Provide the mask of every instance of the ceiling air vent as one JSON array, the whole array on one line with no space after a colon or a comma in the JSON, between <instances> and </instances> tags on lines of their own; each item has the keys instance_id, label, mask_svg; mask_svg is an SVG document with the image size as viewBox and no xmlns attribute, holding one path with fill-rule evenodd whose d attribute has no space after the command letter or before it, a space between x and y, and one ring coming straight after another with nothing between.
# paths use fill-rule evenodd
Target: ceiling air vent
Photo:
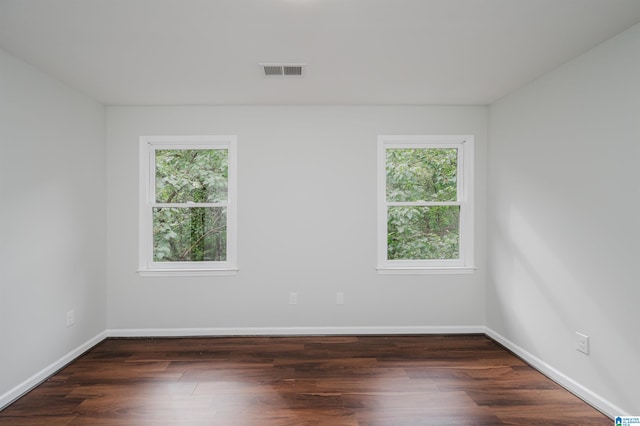
<instances>
[{"instance_id":1,"label":"ceiling air vent","mask_svg":"<svg viewBox=\"0 0 640 426\"><path fill-rule=\"evenodd\" d=\"M302 77L304 74L304 68L305 64L287 64L261 63L260 65L263 71L263 75L266 77Z\"/></svg>"}]
</instances>

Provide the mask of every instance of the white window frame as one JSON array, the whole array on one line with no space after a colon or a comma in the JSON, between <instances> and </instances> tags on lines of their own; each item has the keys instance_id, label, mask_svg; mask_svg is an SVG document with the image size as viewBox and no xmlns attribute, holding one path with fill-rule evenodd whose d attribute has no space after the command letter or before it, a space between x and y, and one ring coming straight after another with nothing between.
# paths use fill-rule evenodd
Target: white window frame
<instances>
[{"instance_id":1,"label":"white window frame","mask_svg":"<svg viewBox=\"0 0 640 426\"><path fill-rule=\"evenodd\" d=\"M474 259L474 135L378 135L378 174L377 178L378 200L377 225L378 231L377 254L377 272L384 274L471 273L475 270ZM430 260L388 260L387 255L387 207L399 205L460 205L459 251L460 259ZM457 174L457 201L445 203L439 202L422 202L418 203L388 202L386 198L386 150L395 148L454 148L458 149Z\"/></svg>"},{"instance_id":2,"label":"white window frame","mask_svg":"<svg viewBox=\"0 0 640 426\"><path fill-rule=\"evenodd\" d=\"M237 166L236 151L237 137L233 135L192 135L188 136L141 136L139 148L140 173L139 180L139 258L138 273L142 276L188 276L233 275L238 272L237 261ZM226 207L227 224L226 229L227 234L226 261L184 262L153 262L153 208L165 205L156 202L155 193L155 153L156 149L223 149L228 151L228 188L227 201L212 203L197 203L205 207ZM170 205L175 207L188 206L193 207L193 203L176 203Z\"/></svg>"}]
</instances>

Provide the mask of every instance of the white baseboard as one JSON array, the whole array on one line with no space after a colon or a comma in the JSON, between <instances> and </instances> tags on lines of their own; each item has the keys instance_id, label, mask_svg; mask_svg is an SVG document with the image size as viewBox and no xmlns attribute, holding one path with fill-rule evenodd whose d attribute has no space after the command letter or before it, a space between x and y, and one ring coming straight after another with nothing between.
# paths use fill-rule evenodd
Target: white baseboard
<instances>
[{"instance_id":1,"label":"white baseboard","mask_svg":"<svg viewBox=\"0 0 640 426\"><path fill-rule=\"evenodd\" d=\"M109 336L107 332L103 331L71 351L59 359L0 396L0 410L1 410L34 388L47 379L59 370L96 345Z\"/></svg>"},{"instance_id":2,"label":"white baseboard","mask_svg":"<svg viewBox=\"0 0 640 426\"><path fill-rule=\"evenodd\" d=\"M503 336L495 331L487 327L485 330L485 334L517 355L534 368L543 374L592 406L613 419L617 416L630 416L630 414L614 404L590 390L532 354Z\"/></svg>"},{"instance_id":3,"label":"white baseboard","mask_svg":"<svg viewBox=\"0 0 640 426\"><path fill-rule=\"evenodd\" d=\"M485 334L485 326L357 326L343 327L338 327L243 327L221 328L172 328L160 329L156 328L146 329L112 329L107 331L109 337L177 337L200 336L285 336L308 335L353 335L434 334Z\"/></svg>"}]
</instances>

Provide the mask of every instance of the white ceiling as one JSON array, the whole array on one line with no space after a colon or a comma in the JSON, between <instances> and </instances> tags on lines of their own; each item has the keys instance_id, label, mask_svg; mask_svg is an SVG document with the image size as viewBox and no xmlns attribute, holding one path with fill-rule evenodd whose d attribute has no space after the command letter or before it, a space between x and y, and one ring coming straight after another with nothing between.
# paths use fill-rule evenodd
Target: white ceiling
<instances>
[{"instance_id":1,"label":"white ceiling","mask_svg":"<svg viewBox=\"0 0 640 426\"><path fill-rule=\"evenodd\" d=\"M0 0L0 48L5 50L108 105L265 104L488 104L640 21L640 0ZM261 77L259 62L306 62L306 77L285 79Z\"/></svg>"}]
</instances>

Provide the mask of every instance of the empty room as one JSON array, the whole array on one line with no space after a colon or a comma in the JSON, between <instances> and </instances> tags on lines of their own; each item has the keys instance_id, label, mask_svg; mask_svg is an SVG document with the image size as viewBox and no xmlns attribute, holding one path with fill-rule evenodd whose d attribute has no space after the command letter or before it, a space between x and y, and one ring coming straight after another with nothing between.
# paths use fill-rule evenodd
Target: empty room
<instances>
[{"instance_id":1,"label":"empty room","mask_svg":"<svg viewBox=\"0 0 640 426\"><path fill-rule=\"evenodd\" d=\"M640 0L0 0L0 373L0 425L171 424L210 425L484 425L517 424L640 425L640 307L640 285L634 265L640 256L640 127Z\"/></svg>"}]
</instances>

